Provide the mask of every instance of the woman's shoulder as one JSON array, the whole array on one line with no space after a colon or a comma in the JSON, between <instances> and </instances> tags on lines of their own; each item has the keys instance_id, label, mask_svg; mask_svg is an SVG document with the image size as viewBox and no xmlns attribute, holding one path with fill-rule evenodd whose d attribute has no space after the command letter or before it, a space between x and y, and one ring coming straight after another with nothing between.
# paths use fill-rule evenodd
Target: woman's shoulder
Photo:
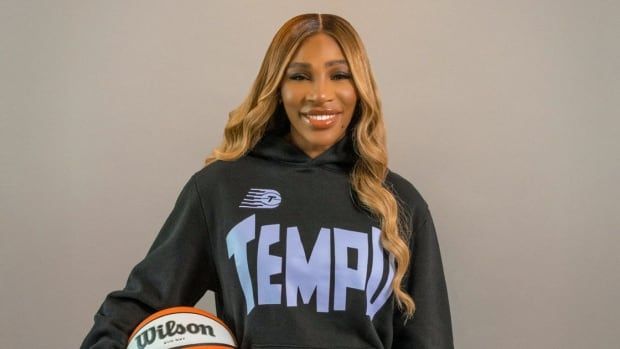
<instances>
[{"instance_id":1,"label":"woman's shoulder","mask_svg":"<svg viewBox=\"0 0 620 349\"><path fill-rule=\"evenodd\" d=\"M388 169L388 173L385 181L387 185L392 191L406 206L410 208L412 212L419 214L425 214L428 210L428 204L416 186L409 180L399 174L398 173Z\"/></svg>"},{"instance_id":2,"label":"woman's shoulder","mask_svg":"<svg viewBox=\"0 0 620 349\"><path fill-rule=\"evenodd\" d=\"M203 165L203 167L197 170L194 174L197 183L201 184L206 184L217 183L233 175L238 172L246 169L247 165L244 157L239 159L230 161L216 160L207 165Z\"/></svg>"}]
</instances>

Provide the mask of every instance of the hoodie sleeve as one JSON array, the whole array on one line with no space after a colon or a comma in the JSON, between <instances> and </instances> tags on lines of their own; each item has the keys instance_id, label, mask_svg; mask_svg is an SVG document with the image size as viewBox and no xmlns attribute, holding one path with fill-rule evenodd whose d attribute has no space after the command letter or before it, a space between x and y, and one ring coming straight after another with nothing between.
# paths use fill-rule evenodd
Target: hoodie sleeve
<instances>
[{"instance_id":1,"label":"hoodie sleeve","mask_svg":"<svg viewBox=\"0 0 620 349\"><path fill-rule=\"evenodd\" d=\"M114 291L108 295L94 317L94 325L82 343L81 348L95 348L99 349L126 348L128 337L135 328L144 318L158 310L173 306L186 305L193 306L208 289L213 289L217 279L210 256L210 246L206 229L206 222L194 174L183 188L172 210L144 259L136 265L130 273L124 290Z\"/></svg>"},{"instance_id":2,"label":"hoodie sleeve","mask_svg":"<svg viewBox=\"0 0 620 349\"><path fill-rule=\"evenodd\" d=\"M394 326L394 349L444 349L453 348L453 340L451 320L447 290L436 231L428 207L424 207L423 216L413 231L413 235L410 241L410 248L412 252L410 272L404 279L405 290L413 297L416 309L412 318L406 321L400 311L395 311Z\"/></svg>"}]
</instances>

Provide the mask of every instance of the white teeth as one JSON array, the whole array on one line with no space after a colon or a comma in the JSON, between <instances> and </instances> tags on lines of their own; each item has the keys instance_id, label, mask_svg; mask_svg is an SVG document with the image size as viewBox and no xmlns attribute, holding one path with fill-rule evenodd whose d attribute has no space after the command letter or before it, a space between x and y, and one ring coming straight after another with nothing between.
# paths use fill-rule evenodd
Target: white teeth
<instances>
[{"instance_id":1,"label":"white teeth","mask_svg":"<svg viewBox=\"0 0 620 349\"><path fill-rule=\"evenodd\" d=\"M330 114L326 115L306 115L306 117L311 118L317 120L325 120L333 118L337 114Z\"/></svg>"}]
</instances>

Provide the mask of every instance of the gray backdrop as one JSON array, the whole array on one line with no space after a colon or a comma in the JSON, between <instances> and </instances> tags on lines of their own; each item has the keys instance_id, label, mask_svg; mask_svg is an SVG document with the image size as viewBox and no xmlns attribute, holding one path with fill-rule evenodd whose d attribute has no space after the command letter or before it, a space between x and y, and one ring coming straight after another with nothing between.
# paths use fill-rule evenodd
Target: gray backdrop
<instances>
[{"instance_id":1,"label":"gray backdrop","mask_svg":"<svg viewBox=\"0 0 620 349\"><path fill-rule=\"evenodd\" d=\"M1 155L0 332L3 347L76 348L92 324L92 317L107 293L123 286L129 271L144 255L168 215L184 182L201 167L204 157L219 143L227 116L248 91L273 34L286 19L303 12L339 13L351 21L365 42L382 95L389 138L390 167L414 183L429 203L438 231L449 290L457 348L618 348L616 331L620 326L619 226L618 210L620 79L620 7L618 1L407 1L386 3L351 1L271 1L249 2L174 1L0 1L0 151ZM199 304L212 310L208 297Z\"/></svg>"}]
</instances>

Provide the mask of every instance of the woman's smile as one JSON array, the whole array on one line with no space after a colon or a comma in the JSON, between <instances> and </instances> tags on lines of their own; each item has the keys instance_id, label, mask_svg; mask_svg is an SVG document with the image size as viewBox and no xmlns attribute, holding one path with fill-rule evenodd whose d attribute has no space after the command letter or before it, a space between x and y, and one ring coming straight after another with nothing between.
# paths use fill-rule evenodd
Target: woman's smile
<instances>
[{"instance_id":1,"label":"woman's smile","mask_svg":"<svg viewBox=\"0 0 620 349\"><path fill-rule=\"evenodd\" d=\"M308 125L317 129L327 129L336 123L338 117L343 113L330 110L326 110L324 111L313 111L306 113L301 113L302 118Z\"/></svg>"}]
</instances>

